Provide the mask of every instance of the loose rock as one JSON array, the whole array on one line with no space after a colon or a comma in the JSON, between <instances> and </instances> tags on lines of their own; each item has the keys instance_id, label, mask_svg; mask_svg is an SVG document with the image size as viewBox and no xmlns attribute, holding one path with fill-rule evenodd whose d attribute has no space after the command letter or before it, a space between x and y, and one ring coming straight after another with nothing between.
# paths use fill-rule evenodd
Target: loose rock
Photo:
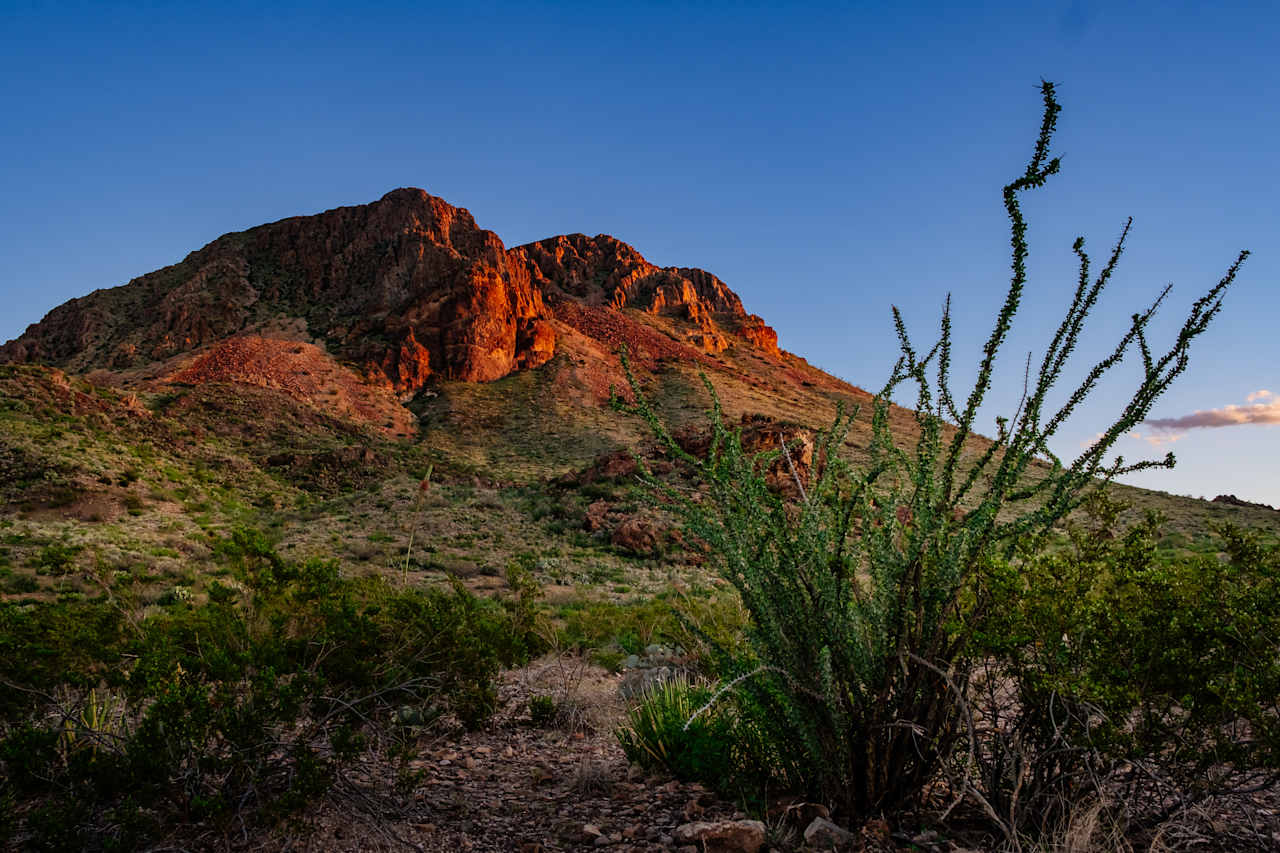
<instances>
[{"instance_id":1,"label":"loose rock","mask_svg":"<svg viewBox=\"0 0 1280 853\"><path fill-rule=\"evenodd\" d=\"M763 822L752 820L735 821L707 822L698 821L681 825L675 831L674 840L679 843L701 842L706 853L756 853L764 846L766 834Z\"/></svg>"},{"instance_id":2,"label":"loose rock","mask_svg":"<svg viewBox=\"0 0 1280 853\"><path fill-rule=\"evenodd\" d=\"M813 847L825 850L830 849L846 849L852 847L855 839L854 834L840 827L823 817L816 817L809 825L804 832L805 843Z\"/></svg>"}]
</instances>

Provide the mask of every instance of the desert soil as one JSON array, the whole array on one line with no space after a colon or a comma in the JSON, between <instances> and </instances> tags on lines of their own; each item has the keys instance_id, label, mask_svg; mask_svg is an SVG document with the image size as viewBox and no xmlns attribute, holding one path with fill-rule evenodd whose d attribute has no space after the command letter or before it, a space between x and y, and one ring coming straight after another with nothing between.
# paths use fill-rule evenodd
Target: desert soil
<instances>
[{"instance_id":1,"label":"desert soil","mask_svg":"<svg viewBox=\"0 0 1280 853\"><path fill-rule=\"evenodd\" d=\"M410 792L392 796L388 779L363 779L364 785L343 786L295 827L252 846L284 850L561 851L605 848L618 851L653 851L677 849L672 834L679 825L692 821L747 817L699 785L646 776L629 766L612 732L626 712L618 695L619 676L571 658L552 657L504 675L500 690L501 710L484 730L459 734L428 745L407 767L420 775ZM535 695L569 696L561 717L545 727L533 726L528 715L528 698ZM380 796L369 796L367 790L383 788Z\"/></svg>"}]
</instances>

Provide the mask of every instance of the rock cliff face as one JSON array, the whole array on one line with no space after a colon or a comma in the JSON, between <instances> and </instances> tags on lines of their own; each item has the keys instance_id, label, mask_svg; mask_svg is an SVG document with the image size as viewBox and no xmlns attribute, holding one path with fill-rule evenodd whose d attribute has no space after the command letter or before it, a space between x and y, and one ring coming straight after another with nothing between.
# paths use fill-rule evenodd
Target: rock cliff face
<instances>
[{"instance_id":1,"label":"rock cliff face","mask_svg":"<svg viewBox=\"0 0 1280 853\"><path fill-rule=\"evenodd\" d=\"M686 334L689 342L705 352L718 353L730 346L729 334L738 336L773 355L778 355L776 334L758 316L745 314L741 301L719 278L703 270L691 268L660 268L646 261L634 248L610 236L574 234L551 238L513 249L509 254L527 264L533 283L540 287L552 304L570 300L590 306L604 306L616 309L633 308L655 315L670 316L687 321L692 327Z\"/></svg>"},{"instance_id":2,"label":"rock cliff face","mask_svg":"<svg viewBox=\"0 0 1280 853\"><path fill-rule=\"evenodd\" d=\"M556 352L555 305L568 302L611 310L633 309L676 319L688 343L706 352L721 352L735 339L777 355L776 335L757 317L745 313L738 297L713 275L697 269L657 268L626 244L608 236L568 235L508 250L494 233L478 227L470 214L418 189L397 189L373 203L287 219L220 238L175 265L64 304L0 349L0 361L40 361L77 371L93 369L125 370L180 356L284 320L301 319L310 337L323 343L336 359L359 366L366 377L402 393L419 389L432 377L483 382L546 363Z\"/></svg>"}]
</instances>

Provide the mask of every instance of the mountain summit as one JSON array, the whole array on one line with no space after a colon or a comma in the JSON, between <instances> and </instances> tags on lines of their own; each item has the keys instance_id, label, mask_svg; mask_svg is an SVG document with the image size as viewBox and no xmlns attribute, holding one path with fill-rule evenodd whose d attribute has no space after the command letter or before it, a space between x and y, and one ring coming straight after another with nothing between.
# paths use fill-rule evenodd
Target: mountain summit
<instances>
[{"instance_id":1,"label":"mountain summit","mask_svg":"<svg viewBox=\"0 0 1280 853\"><path fill-rule=\"evenodd\" d=\"M566 326L595 339L608 338L609 313L629 309L672 320L664 329L670 345L697 353L718 354L737 342L777 359L777 334L758 317L745 313L739 297L714 275L698 269L655 267L630 246L608 235L564 235L507 250L495 233L478 227L470 213L416 188L391 190L376 202L291 218L223 236L174 265L63 304L0 349L0 361L45 363L80 373L96 370L174 378L212 376L250 382L279 370L280 358L315 354L243 339L292 340L321 348L332 359L355 370L364 382L410 396L433 378L488 382L550 361Z\"/></svg>"}]
</instances>

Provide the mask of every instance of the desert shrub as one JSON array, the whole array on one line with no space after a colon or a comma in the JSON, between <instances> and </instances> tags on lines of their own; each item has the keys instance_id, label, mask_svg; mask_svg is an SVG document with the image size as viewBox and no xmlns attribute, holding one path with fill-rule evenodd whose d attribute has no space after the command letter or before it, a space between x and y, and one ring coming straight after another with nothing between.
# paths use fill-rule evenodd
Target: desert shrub
<instances>
[{"instance_id":1,"label":"desert shrub","mask_svg":"<svg viewBox=\"0 0 1280 853\"><path fill-rule=\"evenodd\" d=\"M660 680L645 691L640 702L629 711L625 725L617 730L617 737L628 759L647 770L665 772L683 780L705 782L722 791L730 792L742 783L744 773L730 706L726 704L713 707L695 715L698 710L711 702L713 692L709 687L694 685L683 677Z\"/></svg>"},{"instance_id":2,"label":"desert shrub","mask_svg":"<svg viewBox=\"0 0 1280 853\"><path fill-rule=\"evenodd\" d=\"M546 608L543 599L543 587L537 576L538 557L532 552L523 552L514 556L508 561L504 574L510 593L502 602L509 618L509 629L506 633L506 640L510 645L506 656L511 659L528 660L547 650L548 646L543 629Z\"/></svg>"},{"instance_id":3,"label":"desert shrub","mask_svg":"<svg viewBox=\"0 0 1280 853\"><path fill-rule=\"evenodd\" d=\"M685 651L689 665L709 675L714 674L723 658L740 659L747 654L746 634L748 615L737 592L731 589L720 589L701 594L681 591L671 603L676 620L673 632L676 644Z\"/></svg>"},{"instance_id":4,"label":"desert shrub","mask_svg":"<svg viewBox=\"0 0 1280 853\"><path fill-rule=\"evenodd\" d=\"M57 575L67 574L73 568L76 556L82 550L81 546L70 545L64 542L52 542L44 547L33 557L32 564L39 572Z\"/></svg>"},{"instance_id":5,"label":"desert shrub","mask_svg":"<svg viewBox=\"0 0 1280 853\"><path fill-rule=\"evenodd\" d=\"M731 590L697 591L668 589L653 597L622 602L582 599L569 602L559 608L556 643L563 648L642 655L651 644L664 644L681 650L684 663L711 673L714 668L713 658L723 649L739 649L743 646L746 617L737 593Z\"/></svg>"},{"instance_id":6,"label":"desert shrub","mask_svg":"<svg viewBox=\"0 0 1280 853\"><path fill-rule=\"evenodd\" d=\"M855 470L839 457L852 421L842 413L815 444L816 471L807 481L794 470L795 502L771 488L766 473L775 462L791 463L786 446L756 455L745 452L740 431L726 427L713 392L710 446L702 458L689 455L660 421L624 360L636 403L629 408L645 418L672 458L687 466L704 486L697 500L651 476L648 481L682 514L687 532L707 545L716 569L738 592L750 617L746 652L722 656L722 679L736 685L732 701L746 732L760 733L760 757L784 786L854 817L913 806L969 738L969 701L975 664L969 640L995 601L990 594L972 595L973 581L1004 561L1018 568L1092 491L1129 470L1173 465L1173 458L1130 465L1106 457L1117 440L1144 420L1155 401L1186 368L1192 342L1208 328L1247 253L1242 253L1221 280L1193 303L1167 350L1151 350L1147 328L1168 290L1134 316L1118 343L1054 406L1049 402L1123 250L1128 226L1095 278L1082 237L1072 246L1080 264L1076 291L1036 370L1028 358L1023 400L1010 418L997 418L994 441L975 436L975 423L1027 283L1027 228L1018 197L1041 186L1060 169L1048 152L1059 111L1052 84L1044 83L1042 124L1029 165L1002 192L1011 227L1012 278L966 398L953 395L950 382L952 350L949 303L943 308L939 341L927 351L917 350L896 307L892 312L902 355L872 405L866 466ZM1128 402L1096 441L1068 463L1053 455L1048 442L1108 371L1130 354L1139 360L1138 380ZM952 777L956 793L982 806L1010 840L1017 830L992 809L971 773ZM893 434L890 400L905 389L914 390L914 436Z\"/></svg>"},{"instance_id":7,"label":"desert shrub","mask_svg":"<svg viewBox=\"0 0 1280 853\"><path fill-rule=\"evenodd\" d=\"M545 727L550 725L555 719L557 715L557 705L555 697L547 694L541 694L530 697L528 701L528 708L532 725L539 727Z\"/></svg>"},{"instance_id":8,"label":"desert shrub","mask_svg":"<svg viewBox=\"0 0 1280 853\"><path fill-rule=\"evenodd\" d=\"M236 585L218 585L207 602L177 601L145 618L113 601L24 606L0 604L0 679L8 686L0 703L0 776L12 781L20 832L35 847L130 849L192 821L267 820L297 809L324 791L354 762L371 750L402 748L402 725L450 718L472 727L492 712L495 704L494 677L501 666L517 663L528 656L507 609L497 602L479 599L462 588L419 590L393 588L380 579L344 579L332 561L285 561L258 532L238 530L215 548L232 567Z\"/></svg>"},{"instance_id":9,"label":"desert shrub","mask_svg":"<svg viewBox=\"0 0 1280 853\"><path fill-rule=\"evenodd\" d=\"M1256 535L1226 526L1218 531L1225 559L1210 554L1160 558L1161 519L1153 514L1124 532L1113 529L1122 504L1102 495L1090 504L1089 522L1071 527L1071 550L995 565L978 582L993 602L970 636L976 659L972 703L987 723L975 732L974 752L983 791L995 811L1020 831L1042 832L1074 804L1103 792L1130 823L1150 825L1206 797L1280 782L1280 722L1274 713L1280 692L1280 547L1261 544Z\"/></svg>"},{"instance_id":10,"label":"desert shrub","mask_svg":"<svg viewBox=\"0 0 1280 853\"><path fill-rule=\"evenodd\" d=\"M0 692L0 718L7 718L32 704L32 696L20 688L41 689L61 684L86 688L103 681L117 680L125 648L126 619L121 611L103 602L20 605L12 602L0 602L0 680L12 687Z\"/></svg>"},{"instance_id":11,"label":"desert shrub","mask_svg":"<svg viewBox=\"0 0 1280 853\"><path fill-rule=\"evenodd\" d=\"M640 654L648 644L674 641L678 632L678 620L670 602L660 598L653 598L622 603L594 600L582 600L571 602L563 607L560 613L563 623L558 633L558 643L565 648L588 649L614 646L630 654Z\"/></svg>"},{"instance_id":12,"label":"desert shrub","mask_svg":"<svg viewBox=\"0 0 1280 853\"><path fill-rule=\"evenodd\" d=\"M34 593L40 589L39 581L34 576L26 574L14 574L0 578L0 591L10 594Z\"/></svg>"}]
</instances>

